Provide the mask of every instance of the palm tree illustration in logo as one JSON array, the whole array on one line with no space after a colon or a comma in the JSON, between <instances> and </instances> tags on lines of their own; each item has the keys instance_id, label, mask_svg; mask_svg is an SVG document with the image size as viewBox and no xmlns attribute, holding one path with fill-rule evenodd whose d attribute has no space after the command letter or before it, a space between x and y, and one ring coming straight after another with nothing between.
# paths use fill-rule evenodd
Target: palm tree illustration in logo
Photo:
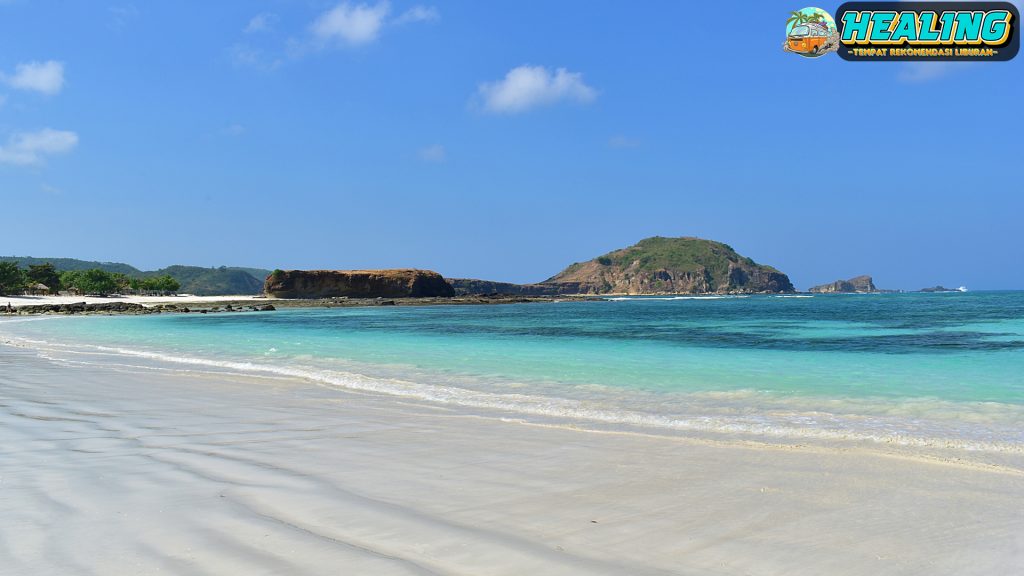
<instances>
[{"instance_id":1,"label":"palm tree illustration in logo","mask_svg":"<svg viewBox=\"0 0 1024 576\"><path fill-rule=\"evenodd\" d=\"M818 8L805 8L798 11L792 11L786 23L787 40L783 45L783 50L807 57L817 57L838 50L838 33L833 19L829 14Z\"/></svg>"},{"instance_id":2,"label":"palm tree illustration in logo","mask_svg":"<svg viewBox=\"0 0 1024 576\"><path fill-rule=\"evenodd\" d=\"M807 15L799 11L793 11L790 17L787 21L787 30L790 30L795 27L806 22L810 21L810 16Z\"/></svg>"},{"instance_id":3,"label":"palm tree illustration in logo","mask_svg":"<svg viewBox=\"0 0 1024 576\"><path fill-rule=\"evenodd\" d=\"M792 11L790 17L787 21L787 31L799 25L807 23L817 23L821 24L827 22L821 13L816 12L812 14L806 14L801 11Z\"/></svg>"}]
</instances>

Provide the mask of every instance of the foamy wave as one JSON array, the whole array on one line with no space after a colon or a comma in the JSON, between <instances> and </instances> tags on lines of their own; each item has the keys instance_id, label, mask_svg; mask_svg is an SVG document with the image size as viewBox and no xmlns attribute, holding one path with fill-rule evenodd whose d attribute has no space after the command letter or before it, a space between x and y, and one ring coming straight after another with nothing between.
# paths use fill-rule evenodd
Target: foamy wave
<instances>
[{"instance_id":1,"label":"foamy wave","mask_svg":"<svg viewBox=\"0 0 1024 576\"><path fill-rule=\"evenodd\" d=\"M727 434L784 439L806 439L858 441L909 447L1024 453L1024 442L970 438L949 438L905 430L907 418L867 417L855 414L839 414L813 410L806 406L800 411L774 409L767 413L743 413L734 409L729 415L696 414L672 415L602 406L595 400L580 400L558 397L481 391L453 386L433 385L397 378L382 378L305 366L283 366L244 361L218 360L99 345L65 345L14 337L12 343L42 351L126 356L162 362L207 367L245 375L259 375L295 378L352 391L383 394L429 402L513 413L525 417L538 417L634 428L715 434ZM758 392L745 390L730 392L708 392L691 395L697 407L703 400L740 399L756 396ZM110 362L97 362L96 365L109 366Z\"/></svg>"},{"instance_id":2,"label":"foamy wave","mask_svg":"<svg viewBox=\"0 0 1024 576\"><path fill-rule=\"evenodd\" d=\"M717 295L699 296L696 295L692 296L677 296L655 297L640 296L634 297L627 296L617 297L611 297L603 298L607 301L663 301L686 300L713 300L722 299L747 298L747 295Z\"/></svg>"}]
</instances>

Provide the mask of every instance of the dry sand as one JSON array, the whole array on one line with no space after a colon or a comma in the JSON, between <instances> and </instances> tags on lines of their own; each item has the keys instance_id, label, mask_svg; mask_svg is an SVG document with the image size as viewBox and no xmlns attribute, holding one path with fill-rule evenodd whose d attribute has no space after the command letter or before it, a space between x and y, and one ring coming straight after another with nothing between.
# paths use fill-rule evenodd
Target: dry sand
<instances>
[{"instance_id":1,"label":"dry sand","mask_svg":"<svg viewBox=\"0 0 1024 576\"><path fill-rule=\"evenodd\" d=\"M300 381L186 371L167 366L115 368L46 359L29 350L0 346L0 573L5 575L92 574L262 574L665 575L1011 575L1024 568L1024 475L1015 468L981 468L830 447L788 448L585 431L529 424L388 397L356 394Z\"/></svg>"}]
</instances>

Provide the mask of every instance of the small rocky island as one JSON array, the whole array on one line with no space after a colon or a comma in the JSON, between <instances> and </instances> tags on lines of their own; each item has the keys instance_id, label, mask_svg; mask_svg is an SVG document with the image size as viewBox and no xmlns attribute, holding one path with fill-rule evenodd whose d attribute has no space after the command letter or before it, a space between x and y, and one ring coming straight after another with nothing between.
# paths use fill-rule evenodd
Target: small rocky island
<instances>
[{"instance_id":1,"label":"small rocky island","mask_svg":"<svg viewBox=\"0 0 1024 576\"><path fill-rule=\"evenodd\" d=\"M925 288L920 289L919 291L925 293L931 293L954 292L961 292L966 291L966 289L958 288L949 288L939 285L933 287Z\"/></svg>"},{"instance_id":2,"label":"small rocky island","mask_svg":"<svg viewBox=\"0 0 1024 576\"><path fill-rule=\"evenodd\" d=\"M264 292L268 297L291 299L311 299L344 297L355 298L403 298L450 297L455 295L453 288L441 275L434 271L414 269L384 269L380 270L276 270L266 277Z\"/></svg>"},{"instance_id":3,"label":"small rocky island","mask_svg":"<svg viewBox=\"0 0 1024 576\"><path fill-rule=\"evenodd\" d=\"M738 254L731 246L720 242L692 237L653 237L642 240L635 245L613 251L585 262L572 264L551 278L537 284L514 284L471 279L450 280L457 294L485 293L531 295L602 294L669 294L780 293L793 292L794 288L787 275L774 268Z\"/></svg>"},{"instance_id":4,"label":"small rocky island","mask_svg":"<svg viewBox=\"0 0 1024 576\"><path fill-rule=\"evenodd\" d=\"M863 275L845 280L837 280L831 283L822 285L814 286L808 290L812 293L871 293L880 292L873 283L873 278L868 275Z\"/></svg>"}]
</instances>

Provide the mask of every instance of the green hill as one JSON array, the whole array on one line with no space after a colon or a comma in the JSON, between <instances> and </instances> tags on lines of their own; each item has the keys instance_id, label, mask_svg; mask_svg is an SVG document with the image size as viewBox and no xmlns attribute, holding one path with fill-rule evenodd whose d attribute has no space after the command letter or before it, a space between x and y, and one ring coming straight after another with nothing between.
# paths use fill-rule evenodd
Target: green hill
<instances>
[{"instance_id":1,"label":"green hill","mask_svg":"<svg viewBox=\"0 0 1024 576\"><path fill-rule=\"evenodd\" d=\"M67 258L45 258L10 256L0 256L0 261L7 261L18 262L21 268L26 268L32 265L39 265L49 262L60 271L74 271L94 269L99 269L113 273L120 273L132 276L140 276L144 274L141 270L124 263L90 261Z\"/></svg>"},{"instance_id":2,"label":"green hill","mask_svg":"<svg viewBox=\"0 0 1024 576\"><path fill-rule=\"evenodd\" d=\"M98 269L141 278L169 274L181 284L180 292L200 295L236 295L261 293L264 279L271 271L255 268L229 267L210 268L176 265L153 271L144 271L124 263L90 261L66 258L45 258L11 256L0 257L0 261L17 261L22 268L34 265L50 262L60 271Z\"/></svg>"},{"instance_id":3,"label":"green hill","mask_svg":"<svg viewBox=\"0 0 1024 576\"><path fill-rule=\"evenodd\" d=\"M642 240L635 245L613 251L586 262L573 264L544 283L579 285L579 292L643 294L663 293L790 292L794 289L788 277L773 267L759 264L750 258L740 255L730 246L720 242L690 237L671 238L653 237Z\"/></svg>"},{"instance_id":4,"label":"green hill","mask_svg":"<svg viewBox=\"0 0 1024 576\"><path fill-rule=\"evenodd\" d=\"M262 292L263 282L269 271L259 279L242 269L225 267L215 268L209 268L175 265L149 273L155 275L168 274L181 283L181 292L199 295L224 295L257 294Z\"/></svg>"}]
</instances>

